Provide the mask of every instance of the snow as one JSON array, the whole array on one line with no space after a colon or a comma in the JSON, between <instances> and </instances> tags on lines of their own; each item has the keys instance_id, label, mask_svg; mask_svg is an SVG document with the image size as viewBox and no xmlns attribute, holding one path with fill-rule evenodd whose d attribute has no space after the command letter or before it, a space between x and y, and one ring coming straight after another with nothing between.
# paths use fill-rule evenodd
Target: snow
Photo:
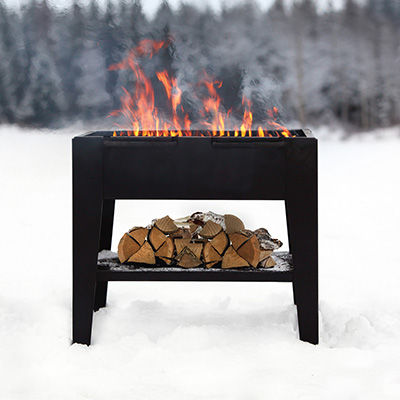
<instances>
[{"instance_id":1,"label":"snow","mask_svg":"<svg viewBox=\"0 0 400 400\"><path fill-rule=\"evenodd\" d=\"M315 346L299 341L297 335L296 309L293 305L290 283L218 283L116 282L109 285L108 306L94 315L92 347L75 344L71 346L71 221L72 217L71 168L71 138L83 130L55 134L1 126L0 131L1 245L0 314L0 399L97 399L249 400L268 399L400 399L400 284L398 236L400 151L399 127L363 135L355 134L344 140L339 129L330 137L328 128L314 128L314 134L319 137L320 233L320 344ZM264 225L273 236L287 242L284 226L284 209L281 202L254 202L246 209L241 202L125 202L117 202L113 250L123 232L134 225L147 224L154 218L168 214L179 217L198 210L237 213L251 229Z\"/></svg>"}]
</instances>

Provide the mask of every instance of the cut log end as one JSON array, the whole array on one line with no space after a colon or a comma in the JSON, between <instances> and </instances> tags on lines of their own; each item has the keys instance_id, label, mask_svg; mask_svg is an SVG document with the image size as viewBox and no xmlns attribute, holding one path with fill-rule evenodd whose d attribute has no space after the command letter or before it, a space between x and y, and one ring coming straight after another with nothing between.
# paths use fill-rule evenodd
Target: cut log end
<instances>
[{"instance_id":1,"label":"cut log end","mask_svg":"<svg viewBox=\"0 0 400 400\"><path fill-rule=\"evenodd\" d=\"M217 235L222 231L222 226L210 220L205 224L199 233L200 236L206 238L210 239L215 237Z\"/></svg>"},{"instance_id":2,"label":"cut log end","mask_svg":"<svg viewBox=\"0 0 400 400\"><path fill-rule=\"evenodd\" d=\"M153 226L150 231L149 234L149 241L150 243L156 252L163 244L164 244L167 238L167 236L160 230L155 226Z\"/></svg>"},{"instance_id":3,"label":"cut log end","mask_svg":"<svg viewBox=\"0 0 400 400\"><path fill-rule=\"evenodd\" d=\"M269 256L260 263L260 266L264 268L271 268L275 266L276 264L275 260L270 256Z\"/></svg>"},{"instance_id":4,"label":"cut log end","mask_svg":"<svg viewBox=\"0 0 400 400\"><path fill-rule=\"evenodd\" d=\"M210 242L211 244L217 252L221 255L223 255L225 251L229 244L229 240L228 237L224 231L222 231L216 235Z\"/></svg>"},{"instance_id":5,"label":"cut log end","mask_svg":"<svg viewBox=\"0 0 400 400\"><path fill-rule=\"evenodd\" d=\"M243 222L237 216L229 214L224 214L226 230L225 228L225 230L228 235L245 229L245 226Z\"/></svg>"},{"instance_id":6,"label":"cut log end","mask_svg":"<svg viewBox=\"0 0 400 400\"><path fill-rule=\"evenodd\" d=\"M175 248L173 240L169 237L167 237L165 241L161 247L156 251L155 255L160 258L165 262L168 264L171 264L175 250Z\"/></svg>"},{"instance_id":7,"label":"cut log end","mask_svg":"<svg viewBox=\"0 0 400 400\"><path fill-rule=\"evenodd\" d=\"M170 234L177 231L179 229L175 224L172 219L168 216L162 217L164 218L159 219L155 222L155 226L162 232L165 234Z\"/></svg>"},{"instance_id":8,"label":"cut log end","mask_svg":"<svg viewBox=\"0 0 400 400\"><path fill-rule=\"evenodd\" d=\"M155 258L155 254L151 246L148 242L145 242L141 248L134 254L128 259L128 262L132 262L148 264L154 265L156 262Z\"/></svg>"},{"instance_id":9,"label":"cut log end","mask_svg":"<svg viewBox=\"0 0 400 400\"><path fill-rule=\"evenodd\" d=\"M128 233L129 237L130 236L141 246L143 245L148 235L149 230L147 228L139 227L133 227Z\"/></svg>"},{"instance_id":10,"label":"cut log end","mask_svg":"<svg viewBox=\"0 0 400 400\"><path fill-rule=\"evenodd\" d=\"M121 263L122 263L126 262L129 258L130 257L140 249L140 246L132 237L125 233L121 239L118 246L118 256Z\"/></svg>"},{"instance_id":11,"label":"cut log end","mask_svg":"<svg viewBox=\"0 0 400 400\"><path fill-rule=\"evenodd\" d=\"M202 261L198 258L196 256L187 246L176 258L177 262L177 265L186 268L193 268L202 265Z\"/></svg>"},{"instance_id":12,"label":"cut log end","mask_svg":"<svg viewBox=\"0 0 400 400\"><path fill-rule=\"evenodd\" d=\"M260 257L260 248L259 243L256 236L254 235L249 239L241 246L237 249L237 253L250 264L254 269L258 265Z\"/></svg>"},{"instance_id":13,"label":"cut log end","mask_svg":"<svg viewBox=\"0 0 400 400\"><path fill-rule=\"evenodd\" d=\"M222 259L222 263L221 267L224 269L227 268L232 268L249 267L249 263L244 259L234 250L232 246L229 246Z\"/></svg>"},{"instance_id":14,"label":"cut log end","mask_svg":"<svg viewBox=\"0 0 400 400\"><path fill-rule=\"evenodd\" d=\"M212 245L211 242L207 242L204 246L203 253L203 259L206 264L207 268L221 261L222 260L222 256L218 253Z\"/></svg>"}]
</instances>

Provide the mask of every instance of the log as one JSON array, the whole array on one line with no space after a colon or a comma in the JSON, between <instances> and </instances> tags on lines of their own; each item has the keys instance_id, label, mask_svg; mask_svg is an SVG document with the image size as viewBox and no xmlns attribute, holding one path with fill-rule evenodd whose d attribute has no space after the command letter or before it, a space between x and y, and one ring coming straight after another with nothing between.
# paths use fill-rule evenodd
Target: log
<instances>
[{"instance_id":1,"label":"log","mask_svg":"<svg viewBox=\"0 0 400 400\"><path fill-rule=\"evenodd\" d=\"M156 252L163 244L164 244L167 238L168 237L155 226L153 226L150 231L149 235L149 239L148 239L150 243Z\"/></svg>"},{"instance_id":2,"label":"log","mask_svg":"<svg viewBox=\"0 0 400 400\"><path fill-rule=\"evenodd\" d=\"M218 224L210 220L211 221L206 222L202 229L199 233L200 236L206 238L210 239L214 237L219 233L223 230L222 229L221 225Z\"/></svg>"},{"instance_id":3,"label":"log","mask_svg":"<svg viewBox=\"0 0 400 400\"><path fill-rule=\"evenodd\" d=\"M234 249L236 250L244 243L248 240L248 237L244 234L240 232L236 233L234 233L229 235L229 238L231 242Z\"/></svg>"},{"instance_id":4,"label":"log","mask_svg":"<svg viewBox=\"0 0 400 400\"><path fill-rule=\"evenodd\" d=\"M159 219L155 222L155 226L162 232L165 234L170 234L177 231L179 229L178 228L173 221L169 216L162 217L164 218Z\"/></svg>"},{"instance_id":5,"label":"log","mask_svg":"<svg viewBox=\"0 0 400 400\"><path fill-rule=\"evenodd\" d=\"M211 267L222 260L221 256L215 249L212 245L211 242L207 242L204 246L203 253L203 259L205 263L207 268Z\"/></svg>"},{"instance_id":6,"label":"log","mask_svg":"<svg viewBox=\"0 0 400 400\"><path fill-rule=\"evenodd\" d=\"M224 268L231 268L248 267L249 263L244 259L236 252L232 246L229 246L222 259L222 263L221 267Z\"/></svg>"},{"instance_id":7,"label":"log","mask_svg":"<svg viewBox=\"0 0 400 400\"><path fill-rule=\"evenodd\" d=\"M238 252L239 256L246 260L252 267L256 268L259 262L260 256L260 248L259 243L257 237L253 235L243 244L237 249L237 254Z\"/></svg>"},{"instance_id":8,"label":"log","mask_svg":"<svg viewBox=\"0 0 400 400\"><path fill-rule=\"evenodd\" d=\"M190 229L184 228L180 228L175 232L172 233L168 236L174 239L176 238L191 239L192 235Z\"/></svg>"},{"instance_id":9,"label":"log","mask_svg":"<svg viewBox=\"0 0 400 400\"><path fill-rule=\"evenodd\" d=\"M171 264L175 249L174 243L172 239L173 238L167 237L165 241L160 248L156 251L155 256L160 258L165 262L168 264Z\"/></svg>"},{"instance_id":10,"label":"log","mask_svg":"<svg viewBox=\"0 0 400 400\"><path fill-rule=\"evenodd\" d=\"M269 233L265 228L260 228L256 230L255 229L254 233L257 237L258 240L260 244L260 248L263 250L275 250L279 249L282 245L281 241L277 239L273 239Z\"/></svg>"},{"instance_id":11,"label":"log","mask_svg":"<svg viewBox=\"0 0 400 400\"><path fill-rule=\"evenodd\" d=\"M261 267L266 268L270 268L276 265L276 264L275 260L271 257L268 257L262 261L260 265Z\"/></svg>"},{"instance_id":12,"label":"log","mask_svg":"<svg viewBox=\"0 0 400 400\"><path fill-rule=\"evenodd\" d=\"M260 249L260 256L259 260L260 262L264 260L268 257L273 253L273 250L264 250Z\"/></svg>"},{"instance_id":13,"label":"log","mask_svg":"<svg viewBox=\"0 0 400 400\"><path fill-rule=\"evenodd\" d=\"M134 254L128 259L128 262L132 262L150 264L154 264L156 263L155 256L154 252L151 246L148 242L145 242L141 248Z\"/></svg>"},{"instance_id":14,"label":"log","mask_svg":"<svg viewBox=\"0 0 400 400\"><path fill-rule=\"evenodd\" d=\"M187 244L187 248L191 250L194 255L199 259L201 259L201 257L203 249L203 244L202 242L199 242L195 243L191 243Z\"/></svg>"},{"instance_id":15,"label":"log","mask_svg":"<svg viewBox=\"0 0 400 400\"><path fill-rule=\"evenodd\" d=\"M273 251L274 250L264 250L260 249L260 255L259 262L261 262L271 255Z\"/></svg>"},{"instance_id":16,"label":"log","mask_svg":"<svg viewBox=\"0 0 400 400\"><path fill-rule=\"evenodd\" d=\"M177 262L177 266L178 265L185 268L191 268L196 267L202 264L202 261L196 257L194 253L187 247L185 247L185 248L176 258Z\"/></svg>"},{"instance_id":17,"label":"log","mask_svg":"<svg viewBox=\"0 0 400 400\"><path fill-rule=\"evenodd\" d=\"M130 257L140 249L140 245L130 236L126 233L125 233L121 239L118 246L118 256L121 263L123 263L127 261L129 257Z\"/></svg>"},{"instance_id":18,"label":"log","mask_svg":"<svg viewBox=\"0 0 400 400\"><path fill-rule=\"evenodd\" d=\"M131 229L128 234L141 246L143 245L148 235L149 230L147 228L139 227L135 227Z\"/></svg>"},{"instance_id":19,"label":"log","mask_svg":"<svg viewBox=\"0 0 400 400\"><path fill-rule=\"evenodd\" d=\"M225 214L224 216L225 220L225 231L228 235L245 229L245 226L243 222L239 218L234 215L229 214Z\"/></svg>"},{"instance_id":20,"label":"log","mask_svg":"<svg viewBox=\"0 0 400 400\"><path fill-rule=\"evenodd\" d=\"M223 255L225 251L229 244L229 240L228 237L224 231L222 231L214 237L210 242L211 244L217 252L221 255Z\"/></svg>"},{"instance_id":21,"label":"log","mask_svg":"<svg viewBox=\"0 0 400 400\"><path fill-rule=\"evenodd\" d=\"M190 242L190 239L175 239L174 242L176 249L177 255L179 255L187 246Z\"/></svg>"}]
</instances>

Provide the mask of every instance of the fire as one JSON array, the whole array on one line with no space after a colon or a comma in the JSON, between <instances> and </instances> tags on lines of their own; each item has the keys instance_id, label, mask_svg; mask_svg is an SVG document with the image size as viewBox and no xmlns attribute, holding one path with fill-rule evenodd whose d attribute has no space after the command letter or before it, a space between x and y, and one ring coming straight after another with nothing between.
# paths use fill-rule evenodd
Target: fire
<instances>
[{"instance_id":1,"label":"fire","mask_svg":"<svg viewBox=\"0 0 400 400\"><path fill-rule=\"evenodd\" d=\"M167 49L171 41L155 41L147 39L141 41L136 48L132 49L124 60L110 66L109 71L126 70L132 71L134 82L134 86L132 92L122 86L121 108L111 112L110 117L123 115L129 123L127 126L115 125L124 130L119 132L114 131L113 136L218 136L250 137L255 136L263 137L274 136L267 129L280 130L282 135L286 137L292 136L288 129L278 123L279 113L276 107L271 110L266 110L266 116L265 127L258 126L258 130L253 130L252 102L243 95L242 100L243 114L241 124L233 115L232 109L225 111L221 103L221 98L218 93L218 89L221 89L223 82L217 80L203 70L204 77L198 83L192 95L201 105L199 112L201 119L198 123L206 128L200 132L191 130L192 121L189 112L186 112L182 103L182 92L175 77L165 69L161 71L156 71L155 76L162 85L169 103L170 117L165 116L155 105L155 97L152 81L144 72L140 65L143 60L152 58L163 49Z\"/></svg>"}]
</instances>

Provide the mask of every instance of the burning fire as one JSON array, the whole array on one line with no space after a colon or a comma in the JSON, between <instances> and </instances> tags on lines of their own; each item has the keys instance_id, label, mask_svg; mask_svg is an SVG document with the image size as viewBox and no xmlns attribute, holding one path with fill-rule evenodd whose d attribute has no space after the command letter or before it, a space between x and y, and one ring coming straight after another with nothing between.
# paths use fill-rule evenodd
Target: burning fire
<instances>
[{"instance_id":1,"label":"burning fire","mask_svg":"<svg viewBox=\"0 0 400 400\"><path fill-rule=\"evenodd\" d=\"M241 125L232 116L232 109L225 111L221 105L221 98L218 94L218 89L222 88L222 81L218 81L204 71L204 77L196 86L202 95L198 95L196 89L192 94L201 105L199 113L201 118L200 124L206 128L200 132L189 130L192 122L181 102L182 98L182 91L178 85L177 79L169 74L167 70L157 71L156 76L163 86L170 106L172 118L165 118L155 105L154 89L150 79L144 72L140 65L141 60L145 58L150 59L162 49L166 49L170 45L170 41L155 41L147 39L141 41L136 48L132 49L124 60L110 66L109 71L124 70L131 70L134 78L134 87L131 94L124 86L122 89L124 93L121 99L121 109L112 111L110 116L116 116L123 115L129 122L128 126L115 125L124 130L120 132L115 131L114 136L122 135L133 136L193 136L197 135L210 136L255 136L262 137L275 136L267 129L280 130L280 134L286 137L292 136L287 128L278 123L279 112L275 106L272 110L266 110L266 127L258 126L253 126L252 102L243 95L242 104L244 110Z\"/></svg>"}]
</instances>

